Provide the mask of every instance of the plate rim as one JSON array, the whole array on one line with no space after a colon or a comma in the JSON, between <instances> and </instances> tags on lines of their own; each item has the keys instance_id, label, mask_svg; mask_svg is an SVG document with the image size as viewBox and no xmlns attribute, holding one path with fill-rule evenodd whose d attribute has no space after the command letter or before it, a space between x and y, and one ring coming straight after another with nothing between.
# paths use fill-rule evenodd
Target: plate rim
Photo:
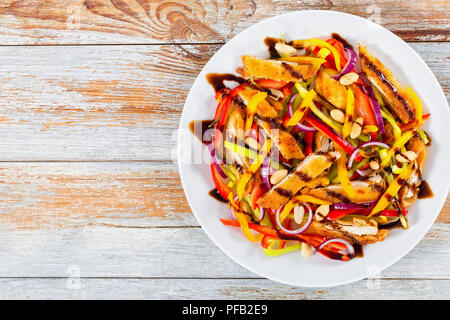
<instances>
[{"instance_id":1,"label":"plate rim","mask_svg":"<svg viewBox=\"0 0 450 320\"><path fill-rule=\"evenodd\" d=\"M242 261L231 252L224 248L208 229L204 225L199 215L195 211L191 200L186 191L186 183L183 173L183 167L181 161L182 158L180 154L181 150L180 145L182 132L181 128L186 112L186 107L193 93L192 89L196 86L197 82L201 81L200 75L202 75L212 59L225 47L230 45L235 42L237 38L251 32L261 24L274 20L281 19L287 16L293 15L314 13L317 14L326 14L339 15L353 19L358 19L362 22L368 23L387 32L397 40L406 44L407 48L425 67L429 72L438 88L441 97L448 103L442 87L433 72L419 54L406 42L388 29L372 21L360 16L333 10L297 10L263 19L251 25L234 36L223 45L207 62L198 74L192 85L184 104L178 126L177 143L177 165L183 190L192 212L199 223L202 229L213 243L224 253L235 262L241 266L260 276L276 282L299 287L320 288L333 287L358 281L364 279L364 275L358 275L352 278L325 284L312 285L308 284L300 284L286 281L270 275L262 274L247 263ZM439 210L434 213L434 217L430 219L428 225L423 226L419 234L413 242L405 245L406 249L397 257L391 260L381 268L380 272L388 268L406 256L423 238L435 222L445 203L446 196L439 200L438 206ZM450 178L447 182L447 195L450 188ZM450 111L447 110L446 118L450 120Z\"/></svg>"}]
</instances>

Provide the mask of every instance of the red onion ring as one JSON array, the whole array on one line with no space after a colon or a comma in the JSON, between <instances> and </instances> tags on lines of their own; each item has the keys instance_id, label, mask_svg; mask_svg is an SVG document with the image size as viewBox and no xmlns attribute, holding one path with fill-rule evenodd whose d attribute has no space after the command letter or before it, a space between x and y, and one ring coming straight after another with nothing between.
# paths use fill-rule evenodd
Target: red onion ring
<instances>
[{"instance_id":1,"label":"red onion ring","mask_svg":"<svg viewBox=\"0 0 450 320\"><path fill-rule=\"evenodd\" d=\"M371 202L359 203L335 203L330 206L330 209L333 210L343 210L360 209L371 208L377 202L375 201Z\"/></svg>"},{"instance_id":2,"label":"red onion ring","mask_svg":"<svg viewBox=\"0 0 450 320\"><path fill-rule=\"evenodd\" d=\"M380 107L374 91L372 87L368 86L367 88L364 88L368 95L370 99L373 109L374 113L380 133L383 135L385 134L385 129L383 120Z\"/></svg>"},{"instance_id":3,"label":"red onion ring","mask_svg":"<svg viewBox=\"0 0 450 320\"><path fill-rule=\"evenodd\" d=\"M353 246L347 241L343 239L338 238L334 238L325 241L321 244L318 246L317 251L318 251L322 250L325 246L331 243L340 243L344 244L347 248L348 253L350 256L354 256L355 254L355 250Z\"/></svg>"},{"instance_id":4,"label":"red onion ring","mask_svg":"<svg viewBox=\"0 0 450 320\"><path fill-rule=\"evenodd\" d=\"M261 177L263 185L266 190L270 190L271 189L271 185L269 177L270 171L270 156L269 156L265 158L261 166Z\"/></svg>"},{"instance_id":5,"label":"red onion ring","mask_svg":"<svg viewBox=\"0 0 450 320\"><path fill-rule=\"evenodd\" d=\"M390 149L390 146L384 143L380 142L366 142L357 147L351 155L349 159L347 164L347 168L350 169L356 156L359 152L359 150L368 146L378 146L383 147L387 149Z\"/></svg>"},{"instance_id":6,"label":"red onion ring","mask_svg":"<svg viewBox=\"0 0 450 320\"><path fill-rule=\"evenodd\" d=\"M317 131L317 129L313 127L311 127L298 123L294 126L294 127L301 131L308 132L313 132ZM288 110L287 110L289 117L290 119L293 115L292 104L297 96L299 95L297 94L296 94L291 97L291 98L288 105Z\"/></svg>"},{"instance_id":7,"label":"red onion ring","mask_svg":"<svg viewBox=\"0 0 450 320\"><path fill-rule=\"evenodd\" d=\"M365 170L361 170L359 169L355 171L362 177L364 177L368 175L374 171L370 168L369 168Z\"/></svg>"},{"instance_id":8,"label":"red onion ring","mask_svg":"<svg viewBox=\"0 0 450 320\"><path fill-rule=\"evenodd\" d=\"M309 214L307 222L302 226L299 228L295 230L290 230L283 227L279 219L279 216L281 212L281 207L276 213L276 222L279 228L286 233L291 234L299 234L305 231L311 225L313 218L313 216L311 208L307 203L300 203L303 205L307 207L308 209L308 214Z\"/></svg>"},{"instance_id":9,"label":"red onion ring","mask_svg":"<svg viewBox=\"0 0 450 320\"><path fill-rule=\"evenodd\" d=\"M261 206L258 205L259 210L260 212L260 216L258 218L260 223L264 218L266 213L266 209L261 207Z\"/></svg>"},{"instance_id":10,"label":"red onion ring","mask_svg":"<svg viewBox=\"0 0 450 320\"><path fill-rule=\"evenodd\" d=\"M209 149L212 161L219 174L220 174L222 178L227 178L227 176L220 166L220 162L217 157L214 150L213 143L209 143L211 144L208 144L208 149Z\"/></svg>"},{"instance_id":11,"label":"red onion ring","mask_svg":"<svg viewBox=\"0 0 450 320\"><path fill-rule=\"evenodd\" d=\"M344 49L348 56L347 62L346 64L339 74L333 76L333 79L338 80L344 75L350 72L354 69L357 60L357 56L356 54L352 49L348 48L344 48Z\"/></svg>"}]
</instances>

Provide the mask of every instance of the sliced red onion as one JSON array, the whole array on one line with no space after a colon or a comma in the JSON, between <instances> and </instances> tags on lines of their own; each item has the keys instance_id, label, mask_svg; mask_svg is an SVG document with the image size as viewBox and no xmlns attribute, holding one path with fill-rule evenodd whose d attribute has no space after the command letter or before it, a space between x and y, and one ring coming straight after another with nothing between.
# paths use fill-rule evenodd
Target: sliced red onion
<instances>
[{"instance_id":1,"label":"sliced red onion","mask_svg":"<svg viewBox=\"0 0 450 320\"><path fill-rule=\"evenodd\" d=\"M380 142L367 142L358 146L354 151L349 158L347 165L348 169L350 169L357 154L359 153L360 149L364 148L368 146L379 146L388 149L390 148L390 146L384 143Z\"/></svg>"},{"instance_id":2,"label":"sliced red onion","mask_svg":"<svg viewBox=\"0 0 450 320\"><path fill-rule=\"evenodd\" d=\"M302 226L297 229L293 230L286 229L286 228L282 226L282 224L279 219L279 216L281 212L281 207L276 213L276 222L279 228L286 233L291 234L299 234L305 231L310 225L313 219L313 214L310 206L306 203L301 203L301 205L303 205L307 207L308 211L308 219L306 223Z\"/></svg>"},{"instance_id":3,"label":"sliced red onion","mask_svg":"<svg viewBox=\"0 0 450 320\"><path fill-rule=\"evenodd\" d=\"M344 75L350 72L354 69L357 60L357 56L356 54L352 49L348 48L344 48L344 49L348 56L346 65L344 67L341 71L341 72L334 76L333 75L333 79L338 80Z\"/></svg>"},{"instance_id":4,"label":"sliced red onion","mask_svg":"<svg viewBox=\"0 0 450 320\"><path fill-rule=\"evenodd\" d=\"M212 143L208 144L208 149L209 149L212 161L219 174L220 174L222 178L227 178L227 176L221 167L220 162L217 157Z\"/></svg>"},{"instance_id":5,"label":"sliced red onion","mask_svg":"<svg viewBox=\"0 0 450 320\"><path fill-rule=\"evenodd\" d=\"M354 256L355 254L355 250L353 246L347 241L343 239L337 238L333 238L328 240L327 240L320 244L316 251L318 251L322 250L324 247L331 243L340 243L344 244L347 248L348 253L345 253L351 255L349 256Z\"/></svg>"},{"instance_id":6,"label":"sliced red onion","mask_svg":"<svg viewBox=\"0 0 450 320\"><path fill-rule=\"evenodd\" d=\"M330 206L330 209L333 210L344 210L361 209L370 208L377 202L366 202L364 203L335 203Z\"/></svg>"},{"instance_id":7,"label":"sliced red onion","mask_svg":"<svg viewBox=\"0 0 450 320\"><path fill-rule=\"evenodd\" d=\"M379 105L373 89L370 85L367 88L367 92L371 102L375 116L380 133L383 135L385 134L385 129L383 120L380 107Z\"/></svg>"},{"instance_id":8,"label":"sliced red onion","mask_svg":"<svg viewBox=\"0 0 450 320\"><path fill-rule=\"evenodd\" d=\"M368 175L374 171L370 168L369 168L365 170L361 170L359 169L355 171L362 177L364 177Z\"/></svg>"},{"instance_id":9,"label":"sliced red onion","mask_svg":"<svg viewBox=\"0 0 450 320\"><path fill-rule=\"evenodd\" d=\"M261 166L261 177L263 185L266 190L270 190L271 189L271 185L269 177L270 171L270 156L269 156L265 158Z\"/></svg>"},{"instance_id":10,"label":"sliced red onion","mask_svg":"<svg viewBox=\"0 0 450 320\"><path fill-rule=\"evenodd\" d=\"M260 223L264 218L266 213L266 209L261 207L261 206L258 205L258 206L260 213L259 217L258 218Z\"/></svg>"},{"instance_id":11,"label":"sliced red onion","mask_svg":"<svg viewBox=\"0 0 450 320\"><path fill-rule=\"evenodd\" d=\"M294 126L294 127L301 131L308 132L313 132L317 131L317 129L313 127L311 127L298 123ZM291 97L291 98L288 105L288 113L289 117L292 117L293 113L292 104L297 96L299 95L297 94L296 94Z\"/></svg>"}]
</instances>

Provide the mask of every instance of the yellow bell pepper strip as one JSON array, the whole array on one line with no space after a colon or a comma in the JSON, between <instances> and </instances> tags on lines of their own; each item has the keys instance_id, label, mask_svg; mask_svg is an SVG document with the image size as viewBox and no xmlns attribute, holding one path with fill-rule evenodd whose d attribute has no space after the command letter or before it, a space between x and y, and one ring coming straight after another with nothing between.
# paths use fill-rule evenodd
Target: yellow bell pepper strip
<instances>
[{"instance_id":1,"label":"yellow bell pepper strip","mask_svg":"<svg viewBox=\"0 0 450 320\"><path fill-rule=\"evenodd\" d=\"M375 94L375 96L380 106L380 107L384 107L385 105L384 101L380 92L377 87L372 85L373 86L371 86Z\"/></svg>"},{"instance_id":2,"label":"yellow bell pepper strip","mask_svg":"<svg viewBox=\"0 0 450 320\"><path fill-rule=\"evenodd\" d=\"M408 97L412 102L415 108L415 112L417 124L417 127L420 127L422 123L422 118L423 110L422 103L420 99L414 91L410 86L408 86L405 91L405 92Z\"/></svg>"},{"instance_id":3,"label":"yellow bell pepper strip","mask_svg":"<svg viewBox=\"0 0 450 320\"><path fill-rule=\"evenodd\" d=\"M299 45L297 46L311 47L316 46L327 49L332 53L335 60L336 68L338 72L341 71L340 59L340 55L338 51L331 45L325 41L324 40L316 39L307 39L303 40L297 40L293 41L293 46Z\"/></svg>"},{"instance_id":4,"label":"yellow bell pepper strip","mask_svg":"<svg viewBox=\"0 0 450 320\"><path fill-rule=\"evenodd\" d=\"M335 144L335 148L339 151L341 155L337 162L338 176L341 184L345 193L351 198L355 196L355 191L350 181L349 174L347 170L347 157L346 153L343 149L336 145Z\"/></svg>"},{"instance_id":5,"label":"yellow bell pepper strip","mask_svg":"<svg viewBox=\"0 0 450 320\"><path fill-rule=\"evenodd\" d=\"M322 58L324 59L332 52L326 48L321 48L318 52L317 54L319 58Z\"/></svg>"},{"instance_id":6,"label":"yellow bell pepper strip","mask_svg":"<svg viewBox=\"0 0 450 320\"><path fill-rule=\"evenodd\" d=\"M237 184L237 195L239 200L241 200L244 194L245 188L247 184L252 176L252 174L251 172L247 172L242 175Z\"/></svg>"},{"instance_id":7,"label":"yellow bell pepper strip","mask_svg":"<svg viewBox=\"0 0 450 320\"><path fill-rule=\"evenodd\" d=\"M394 136L394 140L398 140L400 138L401 134L401 129L393 116L388 110L384 108L380 108L381 110L382 117L385 118L392 127Z\"/></svg>"},{"instance_id":8,"label":"yellow bell pepper strip","mask_svg":"<svg viewBox=\"0 0 450 320\"><path fill-rule=\"evenodd\" d=\"M401 187L403 184L402 182L406 181L411 175L413 172L413 166L415 162L413 161L408 165L407 169L397 176L393 182L389 186L369 215L369 217L383 210L388 206L392 199Z\"/></svg>"},{"instance_id":9,"label":"yellow bell pepper strip","mask_svg":"<svg viewBox=\"0 0 450 320\"><path fill-rule=\"evenodd\" d=\"M350 134L350 133L352 126L353 116L354 110L355 100L353 92L350 87L347 90L347 94L346 111L345 120L342 129L342 136L345 140Z\"/></svg>"},{"instance_id":10,"label":"yellow bell pepper strip","mask_svg":"<svg viewBox=\"0 0 450 320\"><path fill-rule=\"evenodd\" d=\"M263 248L264 253L269 256L279 256L293 251L300 250L302 246L302 243L298 243L281 249L273 249L269 246L268 248ZM271 241L273 240L269 240L267 241Z\"/></svg>"},{"instance_id":11,"label":"yellow bell pepper strip","mask_svg":"<svg viewBox=\"0 0 450 320\"><path fill-rule=\"evenodd\" d=\"M394 143L387 153L386 158L384 158L380 164L380 169L381 169L385 168L388 164L390 160L395 153L395 152L399 150L416 134L416 130L410 130L401 135L401 137L394 142Z\"/></svg>"},{"instance_id":12,"label":"yellow bell pepper strip","mask_svg":"<svg viewBox=\"0 0 450 320\"><path fill-rule=\"evenodd\" d=\"M251 97L247 106L247 117L245 127L245 129L246 133L252 127L254 115L258 106L262 101L266 99L267 96L267 92L265 92L259 91Z\"/></svg>"},{"instance_id":13,"label":"yellow bell pepper strip","mask_svg":"<svg viewBox=\"0 0 450 320\"><path fill-rule=\"evenodd\" d=\"M242 199L245 189L245 188L248 182L254 173L258 170L268 153L271 147L271 140L267 139L264 144L256 158L250 166L249 168L249 172L244 173L239 181L238 180L237 187L237 194L240 201Z\"/></svg>"},{"instance_id":14,"label":"yellow bell pepper strip","mask_svg":"<svg viewBox=\"0 0 450 320\"><path fill-rule=\"evenodd\" d=\"M324 205L328 205L332 203L312 196L306 195L300 195L290 200L285 206L281 212L279 218L281 224L284 220L297 205L300 202L307 202L315 204Z\"/></svg>"},{"instance_id":15,"label":"yellow bell pepper strip","mask_svg":"<svg viewBox=\"0 0 450 320\"><path fill-rule=\"evenodd\" d=\"M321 205L328 205L332 204L331 202L324 200L308 195L298 195L300 196L296 196L294 199L300 202L306 202Z\"/></svg>"},{"instance_id":16,"label":"yellow bell pepper strip","mask_svg":"<svg viewBox=\"0 0 450 320\"><path fill-rule=\"evenodd\" d=\"M286 204L280 214L279 219L279 220L281 224L284 220L294 208L297 204L297 202L293 199Z\"/></svg>"},{"instance_id":17,"label":"yellow bell pepper strip","mask_svg":"<svg viewBox=\"0 0 450 320\"><path fill-rule=\"evenodd\" d=\"M302 119L304 115L306 110L310 107L313 101L313 99L316 94L316 93L312 88L311 90L307 92L302 101L298 109L294 112L292 116L287 123L287 126L293 126L300 122Z\"/></svg>"},{"instance_id":18,"label":"yellow bell pepper strip","mask_svg":"<svg viewBox=\"0 0 450 320\"><path fill-rule=\"evenodd\" d=\"M427 134L421 129L418 128L417 130L419 135L421 139L425 144L426 145L428 145L429 141Z\"/></svg>"},{"instance_id":19,"label":"yellow bell pepper strip","mask_svg":"<svg viewBox=\"0 0 450 320\"><path fill-rule=\"evenodd\" d=\"M239 145L228 141L224 141L224 147L238 154L253 160L257 158L258 154L259 153L255 151L244 147L244 146Z\"/></svg>"},{"instance_id":20,"label":"yellow bell pepper strip","mask_svg":"<svg viewBox=\"0 0 450 320\"><path fill-rule=\"evenodd\" d=\"M378 127L375 125L365 125L362 130L362 132L367 134L368 133L378 132Z\"/></svg>"},{"instance_id":21,"label":"yellow bell pepper strip","mask_svg":"<svg viewBox=\"0 0 450 320\"><path fill-rule=\"evenodd\" d=\"M311 57L299 56L295 56L291 57L286 57L280 58L277 60L291 62L302 64L305 64L320 65L325 62L326 62L326 60L322 58Z\"/></svg>"},{"instance_id":22,"label":"yellow bell pepper strip","mask_svg":"<svg viewBox=\"0 0 450 320\"><path fill-rule=\"evenodd\" d=\"M342 129L342 125L341 125L336 122L330 117L318 109L314 103L313 102L310 106L310 110L320 119L327 124L332 128L339 134L340 134Z\"/></svg>"},{"instance_id":23,"label":"yellow bell pepper strip","mask_svg":"<svg viewBox=\"0 0 450 320\"><path fill-rule=\"evenodd\" d=\"M259 155L257 157L251 164L249 168L249 171L253 173L255 173L259 168L263 162L265 158L269 152L271 148L271 140L267 138L263 146L260 151Z\"/></svg>"},{"instance_id":24,"label":"yellow bell pepper strip","mask_svg":"<svg viewBox=\"0 0 450 320\"><path fill-rule=\"evenodd\" d=\"M239 209L239 208L234 202L234 195L232 191L228 185L223 181L214 164L212 162L210 166L211 167L211 171L213 180L216 188L221 197L229 201L229 202L235 209Z\"/></svg>"},{"instance_id":25,"label":"yellow bell pepper strip","mask_svg":"<svg viewBox=\"0 0 450 320\"><path fill-rule=\"evenodd\" d=\"M254 242L261 241L263 235L259 234L255 236L250 232L250 228L249 227L248 222L244 214L237 210L233 210L234 213L240 225L241 229L248 240Z\"/></svg>"},{"instance_id":26,"label":"yellow bell pepper strip","mask_svg":"<svg viewBox=\"0 0 450 320\"><path fill-rule=\"evenodd\" d=\"M327 186L330 182L329 178L327 177L318 177L320 178L316 178L305 183L305 187L308 188L315 188L319 186Z\"/></svg>"}]
</instances>

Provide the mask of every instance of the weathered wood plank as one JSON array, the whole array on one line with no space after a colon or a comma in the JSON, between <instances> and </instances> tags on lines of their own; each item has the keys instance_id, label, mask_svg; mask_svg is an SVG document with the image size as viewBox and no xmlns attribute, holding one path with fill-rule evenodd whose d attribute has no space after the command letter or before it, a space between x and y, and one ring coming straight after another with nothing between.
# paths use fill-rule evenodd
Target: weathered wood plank
<instances>
[{"instance_id":1,"label":"weathered wood plank","mask_svg":"<svg viewBox=\"0 0 450 320\"><path fill-rule=\"evenodd\" d=\"M402 280L366 279L352 284L329 288L305 288L289 286L262 279L75 279L70 278L66 279L0 279L0 299L161 299L203 299L207 300L212 299L291 300L317 299L358 300L366 299L381 300L403 299L408 300L433 300L448 299L450 284L450 280L434 280L424 279Z\"/></svg>"},{"instance_id":2,"label":"weathered wood plank","mask_svg":"<svg viewBox=\"0 0 450 320\"><path fill-rule=\"evenodd\" d=\"M131 0L115 1L82 0L70 1L70 6L66 0L2 0L0 8L0 44L68 44L113 43L202 42L224 42L246 28L265 18L297 10L320 9L341 11L358 15L372 20L386 27L406 40L441 41L449 39L449 4L445 1L416 1L360 0L356 6L353 0L335 1L303 0L299 1L281 0L275 6L270 0L258 1L226 1L204 0L199 1Z\"/></svg>"},{"instance_id":3,"label":"weathered wood plank","mask_svg":"<svg viewBox=\"0 0 450 320\"><path fill-rule=\"evenodd\" d=\"M169 162L107 162L45 162L43 163L0 163L0 231L71 228L80 228L93 225L101 225L123 227L166 227L199 226L186 201L177 170L176 165ZM450 223L450 197L437 222Z\"/></svg>"},{"instance_id":4,"label":"weathered wood plank","mask_svg":"<svg viewBox=\"0 0 450 320\"><path fill-rule=\"evenodd\" d=\"M107 228L100 226L74 229L18 231L3 231L0 240L0 255L5 263L0 264L0 277L67 277L72 268L77 268L81 277L129 277L174 278L260 278L258 276L236 264L214 245L201 228ZM448 266L450 251L448 244L450 237L450 225L438 223L434 225L425 238L406 256L394 265L381 273L378 277L387 278L412 279L417 278L450 279L450 269L443 266ZM297 251L298 261L302 263L302 259ZM255 250L260 250L255 243Z\"/></svg>"},{"instance_id":5,"label":"weathered wood plank","mask_svg":"<svg viewBox=\"0 0 450 320\"><path fill-rule=\"evenodd\" d=\"M197 74L220 45L156 46L106 46L20 47L0 47L0 80L0 131L0 150L9 150L1 154L0 160L16 161L27 160L168 160L176 143L175 132L186 96ZM447 59L450 43L412 43L413 48L425 59L437 76L446 93L450 95L450 61ZM211 106L205 106L205 112Z\"/></svg>"}]
</instances>

